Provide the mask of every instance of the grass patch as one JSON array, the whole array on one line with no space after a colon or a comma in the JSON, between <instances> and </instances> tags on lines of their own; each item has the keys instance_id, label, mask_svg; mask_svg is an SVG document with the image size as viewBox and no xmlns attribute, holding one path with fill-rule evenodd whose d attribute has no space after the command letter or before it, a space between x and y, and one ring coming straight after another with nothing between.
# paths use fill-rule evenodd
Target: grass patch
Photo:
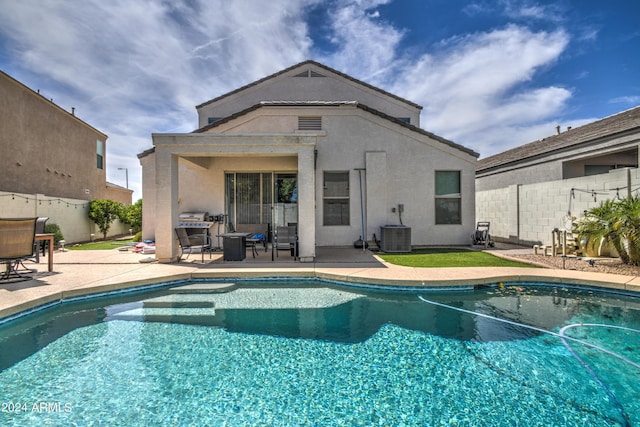
<instances>
[{"instance_id":1,"label":"grass patch","mask_svg":"<svg viewBox=\"0 0 640 427\"><path fill-rule=\"evenodd\" d=\"M87 243L65 247L65 249L74 250L109 250L128 245L134 240L132 239L126 239L124 240L115 240L103 241Z\"/></svg>"},{"instance_id":2,"label":"grass patch","mask_svg":"<svg viewBox=\"0 0 640 427\"><path fill-rule=\"evenodd\" d=\"M410 267L440 268L445 267L537 267L530 264L504 259L485 252L454 248L428 248L424 249L418 249L406 254L378 254L383 260L392 264Z\"/></svg>"}]
</instances>

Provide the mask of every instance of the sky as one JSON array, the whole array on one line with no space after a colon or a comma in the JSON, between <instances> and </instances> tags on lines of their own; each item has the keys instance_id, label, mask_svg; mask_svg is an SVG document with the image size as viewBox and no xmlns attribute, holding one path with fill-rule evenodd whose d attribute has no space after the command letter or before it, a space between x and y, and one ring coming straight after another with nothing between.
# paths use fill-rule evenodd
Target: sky
<instances>
[{"instance_id":1,"label":"sky","mask_svg":"<svg viewBox=\"0 0 640 427\"><path fill-rule=\"evenodd\" d=\"M571 0L549 1L521 0L209 0L0 0L0 69L63 108L108 135L106 163L108 181L125 187L125 167L134 201L141 197L141 169L137 154L152 147L151 133L190 132L198 127L195 106L309 58L423 106L420 127L480 153L480 159L556 133L555 125L575 127L640 105L640 0Z\"/></svg>"}]
</instances>

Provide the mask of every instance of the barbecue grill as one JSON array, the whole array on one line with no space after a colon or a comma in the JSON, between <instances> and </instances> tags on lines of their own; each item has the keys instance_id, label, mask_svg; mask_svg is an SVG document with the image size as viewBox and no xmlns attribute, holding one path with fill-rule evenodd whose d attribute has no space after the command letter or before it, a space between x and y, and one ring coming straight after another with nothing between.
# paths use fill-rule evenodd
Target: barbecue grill
<instances>
[{"instance_id":1,"label":"barbecue grill","mask_svg":"<svg viewBox=\"0 0 640 427\"><path fill-rule=\"evenodd\" d=\"M184 212L179 215L178 227L186 229L188 237L190 235L190 241L195 244L201 243L201 236L196 239L192 239L191 236L200 235L198 236L205 235L208 243L210 239L210 229L215 223L211 221L208 221L209 217L207 212Z\"/></svg>"}]
</instances>

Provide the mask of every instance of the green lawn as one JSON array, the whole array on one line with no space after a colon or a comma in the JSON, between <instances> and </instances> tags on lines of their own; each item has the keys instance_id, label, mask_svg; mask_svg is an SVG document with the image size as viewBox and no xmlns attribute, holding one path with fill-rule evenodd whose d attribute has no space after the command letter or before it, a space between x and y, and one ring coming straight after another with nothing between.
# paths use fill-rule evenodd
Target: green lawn
<instances>
[{"instance_id":1,"label":"green lawn","mask_svg":"<svg viewBox=\"0 0 640 427\"><path fill-rule=\"evenodd\" d=\"M456 248L430 248L426 249L418 249L406 254L378 254L382 259L392 264L411 267L424 267L428 268L433 267L537 267L533 265L504 259L484 252L467 250Z\"/></svg>"},{"instance_id":2,"label":"green lawn","mask_svg":"<svg viewBox=\"0 0 640 427\"><path fill-rule=\"evenodd\" d=\"M64 249L75 250L109 250L128 245L128 244L132 242L132 239L126 239L124 240L119 240L101 241L76 245L68 246Z\"/></svg>"}]
</instances>

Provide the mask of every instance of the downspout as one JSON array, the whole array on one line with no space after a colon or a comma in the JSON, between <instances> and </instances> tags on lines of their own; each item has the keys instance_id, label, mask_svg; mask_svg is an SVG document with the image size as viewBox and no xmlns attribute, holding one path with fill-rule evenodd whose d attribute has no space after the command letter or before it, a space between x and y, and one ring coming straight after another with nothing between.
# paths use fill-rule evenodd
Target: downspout
<instances>
[{"instance_id":1,"label":"downspout","mask_svg":"<svg viewBox=\"0 0 640 427\"><path fill-rule=\"evenodd\" d=\"M365 215L363 195L362 178L362 173L367 170L364 168L354 168L358 171L359 175L360 198L361 212L361 235L363 252L366 252L366 247L365 222Z\"/></svg>"}]
</instances>

